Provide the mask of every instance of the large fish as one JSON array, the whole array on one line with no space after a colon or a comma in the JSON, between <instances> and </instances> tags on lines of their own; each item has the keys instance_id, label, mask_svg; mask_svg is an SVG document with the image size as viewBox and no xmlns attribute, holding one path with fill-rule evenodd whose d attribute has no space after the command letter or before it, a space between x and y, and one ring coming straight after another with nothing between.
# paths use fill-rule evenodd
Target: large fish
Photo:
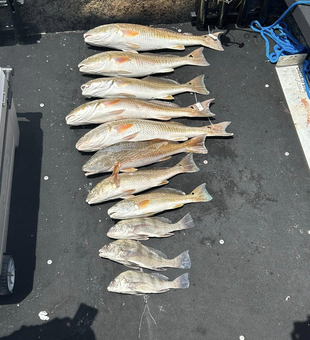
<instances>
[{"instance_id":1,"label":"large fish","mask_svg":"<svg viewBox=\"0 0 310 340\"><path fill-rule=\"evenodd\" d=\"M182 160L172 168L159 169L141 170L135 172L118 174L118 171L117 171L97 184L89 193L86 199L87 204L95 204L119 198L126 198L130 197L134 194L144 191L150 188L160 186L169 183L168 179L180 173L191 173L199 171L199 169L196 165L193 159L193 155L189 154ZM118 170L118 166L116 166L116 170Z\"/></svg>"},{"instance_id":2,"label":"large fish","mask_svg":"<svg viewBox=\"0 0 310 340\"><path fill-rule=\"evenodd\" d=\"M216 50L223 51L223 48L218 37L222 32L199 36L195 36L187 33L178 33L167 29L159 28L155 28L134 24L118 23L99 26L90 30L84 34L85 42L91 45L106 47L126 51L145 51L161 49L165 49L184 50L185 46L200 45Z\"/></svg>"},{"instance_id":3,"label":"large fish","mask_svg":"<svg viewBox=\"0 0 310 340\"><path fill-rule=\"evenodd\" d=\"M140 77L158 73L166 73L173 72L175 68L186 65L207 66L210 64L205 60L203 53L203 47L196 50L183 57L172 55L164 55L147 53L141 54L126 52L112 51L99 53L91 56L84 60L78 65L80 72L90 74L109 76Z\"/></svg>"},{"instance_id":4,"label":"large fish","mask_svg":"<svg viewBox=\"0 0 310 340\"><path fill-rule=\"evenodd\" d=\"M179 222L175 223L171 223L171 221L165 218L161 217L137 218L122 220L117 223L112 227L108 230L107 236L111 238L118 239L148 240L151 237L169 237L174 235L173 231L181 230L185 230L194 227L194 222L189 212Z\"/></svg>"},{"instance_id":5,"label":"large fish","mask_svg":"<svg viewBox=\"0 0 310 340\"><path fill-rule=\"evenodd\" d=\"M156 139L161 139L177 141L184 141L189 138L201 135L205 135L209 137L214 137L218 136L225 137L233 136L233 133L226 132L226 128L232 122L223 122L200 127L187 126L176 122L163 122L140 119L123 119L105 123L93 129L80 138L76 144L76 148L80 151L89 152L96 151L117 143L127 141L144 141Z\"/></svg>"},{"instance_id":6,"label":"large fish","mask_svg":"<svg viewBox=\"0 0 310 340\"><path fill-rule=\"evenodd\" d=\"M173 155L184 152L189 153L195 153L206 154L208 151L205 146L205 140L206 136L203 135L189 140L183 143L162 140L158 141L128 142L124 142L113 145L97 152L84 164L83 169L86 176L107 172L112 172L117 164L121 172L134 172L138 166L139 167L170 159Z\"/></svg>"},{"instance_id":7,"label":"large fish","mask_svg":"<svg viewBox=\"0 0 310 340\"><path fill-rule=\"evenodd\" d=\"M171 289L185 289L189 287L188 272L178 277L174 281L169 281L169 278L161 274L157 273L146 273L138 271L128 270L120 274L113 280L111 282L107 288L108 291L116 293L128 294L137 295L141 295L153 293L163 293L168 291Z\"/></svg>"},{"instance_id":8,"label":"large fish","mask_svg":"<svg viewBox=\"0 0 310 340\"><path fill-rule=\"evenodd\" d=\"M118 240L102 247L99 251L99 256L103 258L107 258L113 261L123 264L128 267L137 269L138 268L145 268L158 271L162 270L166 270L165 267L187 269L191 268L191 262L188 249L173 259L168 259L166 255L158 250L145 246L138 241L130 240Z\"/></svg>"},{"instance_id":9,"label":"large fish","mask_svg":"<svg viewBox=\"0 0 310 340\"><path fill-rule=\"evenodd\" d=\"M120 98L116 99L100 99L85 103L76 108L66 116L66 124L74 126L92 124L101 124L110 121L131 118L147 119L170 120L171 118L186 117L211 117L215 116L210 110L209 105L215 99L210 99L185 107L180 107L176 104L169 102L156 100L148 101L130 98Z\"/></svg>"},{"instance_id":10,"label":"large fish","mask_svg":"<svg viewBox=\"0 0 310 340\"><path fill-rule=\"evenodd\" d=\"M112 98L127 98L152 99L166 99L170 100L174 99L173 95L185 92L194 92L206 95L210 94L209 93L204 84L204 75L201 75L184 84L181 84L176 81L169 79L160 78L149 76L145 78L141 79L119 77L111 78L99 78L91 80L81 86L82 94L87 97Z\"/></svg>"},{"instance_id":11,"label":"large fish","mask_svg":"<svg viewBox=\"0 0 310 340\"><path fill-rule=\"evenodd\" d=\"M212 196L207 192L205 183L203 183L187 195L183 192L172 188L163 188L155 190L152 193L142 194L124 200L117 203L108 210L109 216L114 219L125 219L139 217L147 217L163 211L179 208L188 203L205 202L212 200Z\"/></svg>"}]
</instances>

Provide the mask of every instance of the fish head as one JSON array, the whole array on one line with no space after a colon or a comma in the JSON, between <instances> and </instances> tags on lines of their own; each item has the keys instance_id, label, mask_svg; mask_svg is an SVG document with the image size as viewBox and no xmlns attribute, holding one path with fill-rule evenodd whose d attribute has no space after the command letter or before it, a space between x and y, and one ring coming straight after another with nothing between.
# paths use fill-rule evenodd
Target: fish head
<instances>
[{"instance_id":1,"label":"fish head","mask_svg":"<svg viewBox=\"0 0 310 340\"><path fill-rule=\"evenodd\" d=\"M82 125L90 121L97 105L97 101L93 101L95 102L88 103L81 105L70 112L65 118L68 125L76 126L78 125Z\"/></svg>"},{"instance_id":2,"label":"fish head","mask_svg":"<svg viewBox=\"0 0 310 340\"><path fill-rule=\"evenodd\" d=\"M125 238L127 237L123 237L129 232L130 228L130 226L127 227L127 225L126 220L124 221L120 221L116 224L110 228L107 234L108 237L117 239L121 238Z\"/></svg>"},{"instance_id":3,"label":"fish head","mask_svg":"<svg viewBox=\"0 0 310 340\"><path fill-rule=\"evenodd\" d=\"M112 86L114 82L111 78L100 78L102 79L98 79L92 80L86 83L81 86L82 94L83 95L87 97L100 97L105 95Z\"/></svg>"},{"instance_id":4,"label":"fish head","mask_svg":"<svg viewBox=\"0 0 310 340\"><path fill-rule=\"evenodd\" d=\"M108 291L113 292L121 292L125 293L127 292L129 287L128 288L128 283L126 279L118 276L113 280L112 280L107 288Z\"/></svg>"},{"instance_id":5,"label":"fish head","mask_svg":"<svg viewBox=\"0 0 310 340\"><path fill-rule=\"evenodd\" d=\"M84 34L84 38L85 42L91 45L98 46L108 46L111 41L115 35L116 31L117 32L118 28L117 26L112 24L113 25L103 25L92 29L88 31Z\"/></svg>"},{"instance_id":6,"label":"fish head","mask_svg":"<svg viewBox=\"0 0 310 340\"><path fill-rule=\"evenodd\" d=\"M76 144L76 148L80 151L89 152L96 151L105 147L109 145L108 140L108 134L110 130L110 128L109 124L103 124L98 127L90 131L80 138Z\"/></svg>"},{"instance_id":7,"label":"fish head","mask_svg":"<svg viewBox=\"0 0 310 340\"><path fill-rule=\"evenodd\" d=\"M92 175L110 170L111 166L111 163L113 167L113 162L111 162L111 158L113 154L106 152L100 150L100 151L96 152L84 165L82 169L85 173L86 176Z\"/></svg>"},{"instance_id":8,"label":"fish head","mask_svg":"<svg viewBox=\"0 0 310 340\"><path fill-rule=\"evenodd\" d=\"M88 195L85 201L89 204L95 204L103 202L112 197L113 197L113 193L115 189L115 186L112 178L109 178L100 183L91 190Z\"/></svg>"},{"instance_id":9,"label":"fish head","mask_svg":"<svg viewBox=\"0 0 310 340\"><path fill-rule=\"evenodd\" d=\"M103 258L107 258L111 259L115 258L115 257L119 251L117 246L116 246L113 241L112 243L105 245L99 250L99 256Z\"/></svg>"},{"instance_id":10,"label":"fish head","mask_svg":"<svg viewBox=\"0 0 310 340\"><path fill-rule=\"evenodd\" d=\"M129 218L134 215L137 209L136 204L135 206L134 202L129 199L126 199L118 203L113 206L108 210L108 214L111 218L116 219L124 219Z\"/></svg>"},{"instance_id":11,"label":"fish head","mask_svg":"<svg viewBox=\"0 0 310 340\"><path fill-rule=\"evenodd\" d=\"M110 54L106 52L96 54L85 59L80 63L78 64L79 70L80 72L84 73L97 74L101 74L101 73L106 71L109 67L108 62L109 64L110 58Z\"/></svg>"}]
</instances>

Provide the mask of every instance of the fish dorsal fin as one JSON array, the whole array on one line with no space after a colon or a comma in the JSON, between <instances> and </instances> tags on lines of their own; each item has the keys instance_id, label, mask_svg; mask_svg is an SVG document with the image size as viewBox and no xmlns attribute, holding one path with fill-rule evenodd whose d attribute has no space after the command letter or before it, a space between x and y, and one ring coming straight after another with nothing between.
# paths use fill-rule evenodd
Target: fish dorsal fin
<instances>
[{"instance_id":1,"label":"fish dorsal fin","mask_svg":"<svg viewBox=\"0 0 310 340\"><path fill-rule=\"evenodd\" d=\"M167 219L169 218L161 217L154 217L151 219L156 220L157 220L161 222L168 223L172 223L171 220Z\"/></svg>"},{"instance_id":2,"label":"fish dorsal fin","mask_svg":"<svg viewBox=\"0 0 310 340\"><path fill-rule=\"evenodd\" d=\"M167 259L167 255L162 252L161 251L148 246L147 248L152 251L159 255L160 256L166 259Z\"/></svg>"},{"instance_id":3,"label":"fish dorsal fin","mask_svg":"<svg viewBox=\"0 0 310 340\"><path fill-rule=\"evenodd\" d=\"M174 84L181 85L178 82L170 79L160 78L149 76L146 77L142 79L144 81L151 82L164 85L170 85Z\"/></svg>"},{"instance_id":4,"label":"fish dorsal fin","mask_svg":"<svg viewBox=\"0 0 310 340\"><path fill-rule=\"evenodd\" d=\"M179 190L172 188L161 188L154 190L153 193L157 193L170 194L184 195L186 195L185 193Z\"/></svg>"},{"instance_id":5,"label":"fish dorsal fin","mask_svg":"<svg viewBox=\"0 0 310 340\"><path fill-rule=\"evenodd\" d=\"M179 108L180 106L174 103L164 101L156 100L151 100L148 102L153 103L157 105L160 105L164 107Z\"/></svg>"},{"instance_id":6,"label":"fish dorsal fin","mask_svg":"<svg viewBox=\"0 0 310 340\"><path fill-rule=\"evenodd\" d=\"M165 281L169 281L169 278L164 275L157 273L151 273L149 274L157 278L162 279Z\"/></svg>"}]
</instances>

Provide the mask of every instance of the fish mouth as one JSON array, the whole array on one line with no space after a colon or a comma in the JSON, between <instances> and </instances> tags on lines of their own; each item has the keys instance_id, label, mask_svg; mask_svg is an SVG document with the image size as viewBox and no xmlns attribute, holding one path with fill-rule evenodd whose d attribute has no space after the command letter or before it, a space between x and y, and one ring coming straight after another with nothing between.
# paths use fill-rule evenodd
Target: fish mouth
<instances>
[{"instance_id":1,"label":"fish mouth","mask_svg":"<svg viewBox=\"0 0 310 340\"><path fill-rule=\"evenodd\" d=\"M73 125L73 120L74 122L75 115L70 114L66 116L65 119L67 124L69 125Z\"/></svg>"}]
</instances>

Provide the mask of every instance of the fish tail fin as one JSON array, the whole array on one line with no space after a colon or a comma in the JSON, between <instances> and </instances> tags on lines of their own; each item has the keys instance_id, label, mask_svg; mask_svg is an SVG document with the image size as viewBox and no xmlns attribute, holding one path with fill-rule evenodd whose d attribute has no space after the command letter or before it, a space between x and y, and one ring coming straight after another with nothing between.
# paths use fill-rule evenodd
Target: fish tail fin
<instances>
[{"instance_id":1,"label":"fish tail fin","mask_svg":"<svg viewBox=\"0 0 310 340\"><path fill-rule=\"evenodd\" d=\"M186 84L190 86L190 91L202 94L207 95L210 93L207 89L204 83L204 75L201 75L188 82Z\"/></svg>"},{"instance_id":2,"label":"fish tail fin","mask_svg":"<svg viewBox=\"0 0 310 340\"><path fill-rule=\"evenodd\" d=\"M192 173L197 172L200 170L195 163L193 159L193 154L188 154L190 155L185 156L179 163L175 165L175 168L179 170L180 173Z\"/></svg>"},{"instance_id":3,"label":"fish tail fin","mask_svg":"<svg viewBox=\"0 0 310 340\"><path fill-rule=\"evenodd\" d=\"M188 269L191 267L191 260L189 255L189 251L187 250L182 253L174 259L175 264L175 268Z\"/></svg>"},{"instance_id":4,"label":"fish tail fin","mask_svg":"<svg viewBox=\"0 0 310 340\"><path fill-rule=\"evenodd\" d=\"M213 124L206 127L204 128L206 129L205 132L206 132L208 136L220 136L225 137L232 136L235 134L226 132L226 128L232 123L230 122L220 122L222 123Z\"/></svg>"},{"instance_id":5,"label":"fish tail fin","mask_svg":"<svg viewBox=\"0 0 310 340\"><path fill-rule=\"evenodd\" d=\"M192 191L188 196L191 197L194 202L207 202L211 200L212 200L212 196L210 195L206 189L206 183L203 183Z\"/></svg>"},{"instance_id":6,"label":"fish tail fin","mask_svg":"<svg viewBox=\"0 0 310 340\"><path fill-rule=\"evenodd\" d=\"M200 47L187 55L187 57L189 60L190 65L204 66L208 66L210 65L206 60L203 54L203 47Z\"/></svg>"},{"instance_id":7,"label":"fish tail fin","mask_svg":"<svg viewBox=\"0 0 310 340\"><path fill-rule=\"evenodd\" d=\"M190 213L187 213L178 223L177 221L178 228L179 230L183 230L188 229L195 227L194 222L192 218Z\"/></svg>"},{"instance_id":8,"label":"fish tail fin","mask_svg":"<svg viewBox=\"0 0 310 340\"><path fill-rule=\"evenodd\" d=\"M190 283L188 277L188 273L185 273L183 274L172 281L174 288L176 288L185 289L189 287Z\"/></svg>"},{"instance_id":9,"label":"fish tail fin","mask_svg":"<svg viewBox=\"0 0 310 340\"><path fill-rule=\"evenodd\" d=\"M206 47L216 50L220 51L224 51L220 40L219 37L223 32L217 32L215 33L202 36L202 39L201 44Z\"/></svg>"},{"instance_id":10,"label":"fish tail fin","mask_svg":"<svg viewBox=\"0 0 310 340\"><path fill-rule=\"evenodd\" d=\"M189 115L191 117L212 117L216 115L210 111L210 103L215 99L213 98L211 99L209 99L202 102L199 102L189 106L188 108L192 109Z\"/></svg>"},{"instance_id":11,"label":"fish tail fin","mask_svg":"<svg viewBox=\"0 0 310 340\"><path fill-rule=\"evenodd\" d=\"M208 153L208 151L205 146L205 143L206 135L201 135L188 140L189 141L184 142L185 152L192 153L197 153L204 154Z\"/></svg>"}]
</instances>

